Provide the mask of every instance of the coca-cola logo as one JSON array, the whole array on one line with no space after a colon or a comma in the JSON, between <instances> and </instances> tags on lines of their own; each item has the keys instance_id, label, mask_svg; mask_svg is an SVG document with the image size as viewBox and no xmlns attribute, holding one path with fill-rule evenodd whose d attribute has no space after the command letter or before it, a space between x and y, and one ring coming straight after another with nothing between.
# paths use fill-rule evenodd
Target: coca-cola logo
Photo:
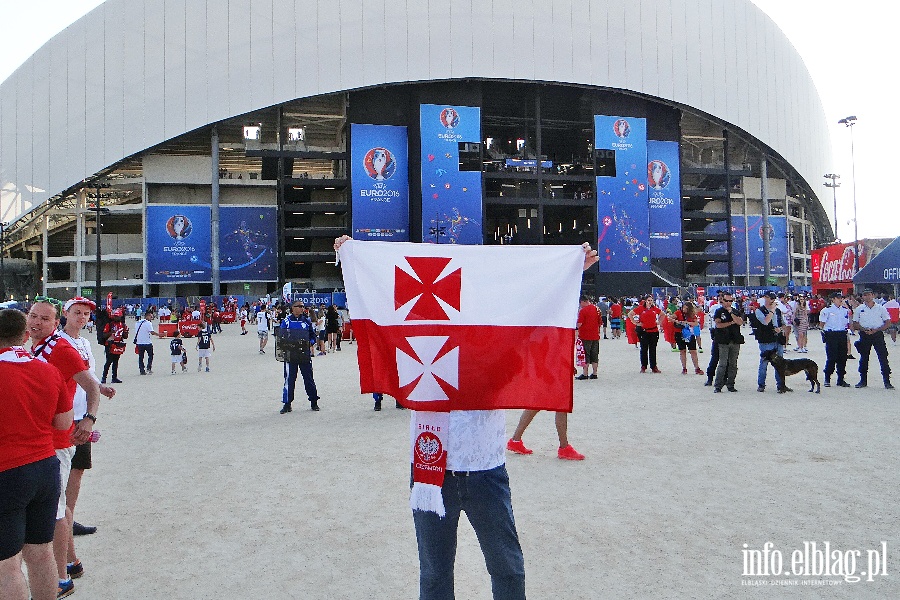
<instances>
[{"instance_id":1,"label":"coca-cola logo","mask_svg":"<svg viewBox=\"0 0 900 600\"><path fill-rule=\"evenodd\" d=\"M819 282L826 282L847 281L852 280L854 274L855 252L852 245L848 245L843 248L843 252L839 257L829 254L828 249L823 253L820 267Z\"/></svg>"}]
</instances>

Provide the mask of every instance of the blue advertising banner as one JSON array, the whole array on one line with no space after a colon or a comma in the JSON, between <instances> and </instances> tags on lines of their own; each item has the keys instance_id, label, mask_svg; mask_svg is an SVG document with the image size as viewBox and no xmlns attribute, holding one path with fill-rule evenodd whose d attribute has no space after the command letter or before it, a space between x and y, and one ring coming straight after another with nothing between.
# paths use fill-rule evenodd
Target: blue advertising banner
<instances>
[{"instance_id":1,"label":"blue advertising banner","mask_svg":"<svg viewBox=\"0 0 900 600\"><path fill-rule=\"evenodd\" d=\"M210 262L211 252L210 206L182 205L148 205L146 216L147 262L148 283L159 283L209 282L211 278Z\"/></svg>"},{"instance_id":2,"label":"blue advertising banner","mask_svg":"<svg viewBox=\"0 0 900 600\"><path fill-rule=\"evenodd\" d=\"M734 276L747 276L747 242L749 237L749 250L750 276L764 276L763 228L761 215L748 215L745 221L744 215L732 215L731 252L734 272ZM788 276L787 228L786 216L769 216L770 276ZM713 263L707 270L707 275L727 275L727 265L723 263ZM725 251L724 246L721 251Z\"/></svg>"},{"instance_id":3,"label":"blue advertising banner","mask_svg":"<svg viewBox=\"0 0 900 600\"><path fill-rule=\"evenodd\" d=\"M597 176L598 234L597 247L600 258L600 270L606 272L645 272L650 270L650 252L649 213L646 168L647 158L646 119L595 115L595 151L614 151L614 168L608 165L606 169L608 176Z\"/></svg>"},{"instance_id":4,"label":"blue advertising banner","mask_svg":"<svg viewBox=\"0 0 900 600\"><path fill-rule=\"evenodd\" d=\"M277 213L275 207L250 206L222 206L220 210L219 248L220 278L221 282L277 281Z\"/></svg>"},{"instance_id":5,"label":"blue advertising banner","mask_svg":"<svg viewBox=\"0 0 900 600\"><path fill-rule=\"evenodd\" d=\"M422 161L422 201L423 241L429 243L481 244L483 240L481 224L482 220L482 195L480 157L477 162L478 170L460 170L460 144L481 144L480 108L470 107L422 104L420 110Z\"/></svg>"},{"instance_id":6,"label":"blue advertising banner","mask_svg":"<svg viewBox=\"0 0 900 600\"><path fill-rule=\"evenodd\" d=\"M356 240L409 241L408 145L406 127L396 126L351 124L352 236Z\"/></svg>"},{"instance_id":7,"label":"blue advertising banner","mask_svg":"<svg viewBox=\"0 0 900 600\"><path fill-rule=\"evenodd\" d=\"M648 160L647 178L649 201L650 253L653 258L682 258L681 215L680 167L679 146L677 142L648 140L647 145Z\"/></svg>"}]
</instances>

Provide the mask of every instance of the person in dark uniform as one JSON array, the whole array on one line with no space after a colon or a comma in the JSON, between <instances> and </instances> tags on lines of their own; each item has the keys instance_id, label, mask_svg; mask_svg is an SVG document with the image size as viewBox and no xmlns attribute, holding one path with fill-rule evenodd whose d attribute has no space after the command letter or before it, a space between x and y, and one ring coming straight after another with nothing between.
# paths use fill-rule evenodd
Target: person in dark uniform
<instances>
[{"instance_id":1,"label":"person in dark uniform","mask_svg":"<svg viewBox=\"0 0 900 600\"><path fill-rule=\"evenodd\" d=\"M822 329L822 334L826 352L826 362L824 370L824 387L830 387L832 374L837 370L837 379L836 386L841 387L851 387L845 380L846 364L848 358L847 329L850 322L850 311L842 305L842 294L834 291L831 295L832 305L821 310L819 317Z\"/></svg>"},{"instance_id":2,"label":"person in dark uniform","mask_svg":"<svg viewBox=\"0 0 900 600\"><path fill-rule=\"evenodd\" d=\"M315 332L311 322L307 316L304 304L300 301L296 301L291 304L291 313L281 321L277 334L277 341L284 353L284 383L281 414L292 412L292 405L298 369L302 375L305 389L311 405L311 410L316 411L320 410L317 402L319 398L313 376L311 353L316 341Z\"/></svg>"}]
</instances>

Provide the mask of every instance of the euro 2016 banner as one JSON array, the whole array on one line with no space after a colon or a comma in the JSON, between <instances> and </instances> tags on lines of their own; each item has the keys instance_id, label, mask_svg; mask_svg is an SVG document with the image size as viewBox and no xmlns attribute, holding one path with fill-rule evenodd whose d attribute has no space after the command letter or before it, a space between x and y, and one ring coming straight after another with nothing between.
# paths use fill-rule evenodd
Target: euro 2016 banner
<instances>
[{"instance_id":1,"label":"euro 2016 banner","mask_svg":"<svg viewBox=\"0 0 900 600\"><path fill-rule=\"evenodd\" d=\"M460 143L481 143L480 108L474 107L423 104L420 108L421 141L423 241L433 243L482 244L482 192L480 168L472 171L460 170Z\"/></svg>"},{"instance_id":2,"label":"euro 2016 banner","mask_svg":"<svg viewBox=\"0 0 900 600\"><path fill-rule=\"evenodd\" d=\"M221 282L264 281L277 281L277 213L275 207L251 206L228 206L220 208L219 249L220 278Z\"/></svg>"},{"instance_id":3,"label":"euro 2016 banner","mask_svg":"<svg viewBox=\"0 0 900 600\"><path fill-rule=\"evenodd\" d=\"M650 254L653 258L682 258L681 219L680 162L678 142L647 140L648 159L647 172L647 180L649 200Z\"/></svg>"},{"instance_id":4,"label":"euro 2016 banner","mask_svg":"<svg viewBox=\"0 0 900 600\"><path fill-rule=\"evenodd\" d=\"M352 238L362 240L409 241L408 146L406 127L396 126L351 124Z\"/></svg>"},{"instance_id":5,"label":"euro 2016 banner","mask_svg":"<svg viewBox=\"0 0 900 600\"><path fill-rule=\"evenodd\" d=\"M748 215L745 220L744 215L732 215L731 244L731 253L734 276L747 276L748 253L749 255L750 275L764 275L764 236L768 235L769 239L770 272L772 276L788 276L787 227L786 216L770 216L768 232L763 226L761 215ZM728 272L726 263L713 263L707 270L707 275L726 275ZM723 241L721 251L725 250Z\"/></svg>"},{"instance_id":6,"label":"euro 2016 banner","mask_svg":"<svg viewBox=\"0 0 900 600\"><path fill-rule=\"evenodd\" d=\"M615 156L615 176L596 176L597 188L598 232L597 249L600 257L599 270L606 272L645 272L650 270L650 231L647 182L647 154L646 119L640 118L595 115L595 151L612 150Z\"/></svg>"},{"instance_id":7,"label":"euro 2016 banner","mask_svg":"<svg viewBox=\"0 0 900 600\"><path fill-rule=\"evenodd\" d=\"M580 246L480 246L363 242L351 240L341 245L340 258L357 346L361 393L388 393L407 407L422 411L477 410L500 408L525 408L571 412L575 308L579 297L584 253Z\"/></svg>"},{"instance_id":8,"label":"euro 2016 banner","mask_svg":"<svg viewBox=\"0 0 900 600\"><path fill-rule=\"evenodd\" d=\"M176 205L148 205L146 215L147 263L147 282L155 283L209 282L211 278L210 258L211 250L210 206Z\"/></svg>"}]
</instances>

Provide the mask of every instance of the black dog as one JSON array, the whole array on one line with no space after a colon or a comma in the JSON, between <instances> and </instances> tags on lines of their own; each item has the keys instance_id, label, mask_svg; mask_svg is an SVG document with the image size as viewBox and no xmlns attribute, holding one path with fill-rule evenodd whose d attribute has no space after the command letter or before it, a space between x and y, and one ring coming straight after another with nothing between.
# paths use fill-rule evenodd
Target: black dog
<instances>
[{"instance_id":1,"label":"black dog","mask_svg":"<svg viewBox=\"0 0 900 600\"><path fill-rule=\"evenodd\" d=\"M817 363L810 359L786 359L778 355L776 350L769 350L761 354L761 358L771 363L780 376L781 382L778 393L794 391L786 386L786 377L795 374L805 371L807 379L811 385L809 392L820 393L820 384L818 380L818 373L819 369Z\"/></svg>"}]
</instances>

